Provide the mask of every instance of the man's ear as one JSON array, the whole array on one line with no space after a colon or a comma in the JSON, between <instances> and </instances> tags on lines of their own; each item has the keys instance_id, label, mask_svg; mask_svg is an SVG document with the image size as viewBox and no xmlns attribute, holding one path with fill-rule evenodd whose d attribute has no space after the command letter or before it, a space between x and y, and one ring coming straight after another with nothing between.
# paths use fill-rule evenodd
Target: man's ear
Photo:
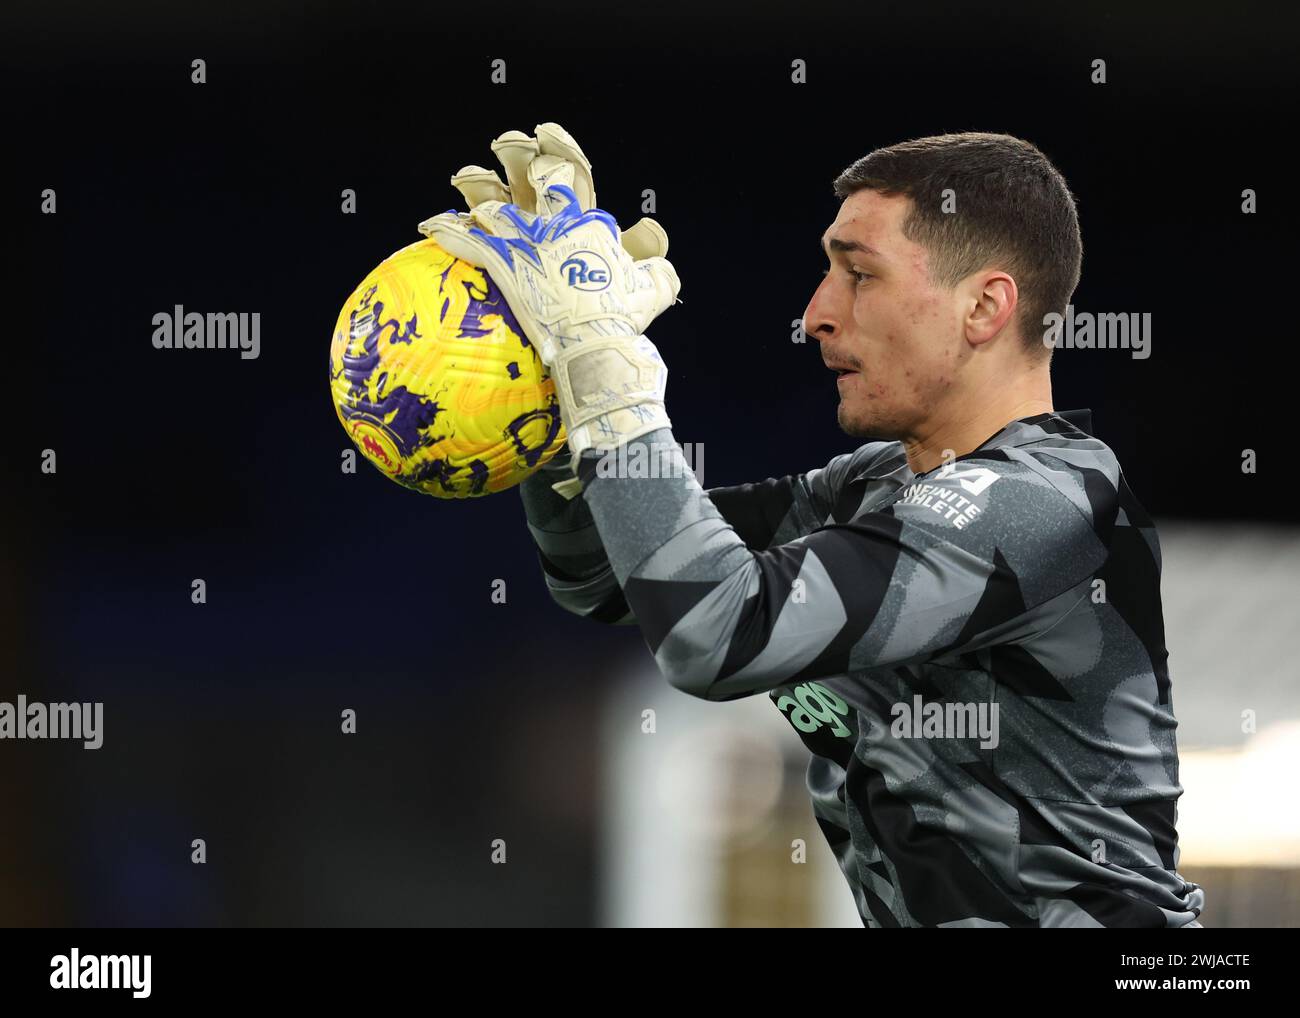
<instances>
[{"instance_id":1,"label":"man's ear","mask_svg":"<svg viewBox=\"0 0 1300 1018\"><path fill-rule=\"evenodd\" d=\"M1013 277L1004 271L992 271L977 275L971 281L972 302L964 324L967 341L975 345L980 345L992 339L1013 323L1018 304L1018 287Z\"/></svg>"}]
</instances>

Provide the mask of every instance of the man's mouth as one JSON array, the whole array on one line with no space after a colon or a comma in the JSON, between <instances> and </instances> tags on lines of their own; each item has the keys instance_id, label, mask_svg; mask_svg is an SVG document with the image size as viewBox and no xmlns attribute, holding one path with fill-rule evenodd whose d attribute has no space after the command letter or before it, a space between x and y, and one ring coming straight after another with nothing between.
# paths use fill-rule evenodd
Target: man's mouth
<instances>
[{"instance_id":1,"label":"man's mouth","mask_svg":"<svg viewBox=\"0 0 1300 1018\"><path fill-rule=\"evenodd\" d=\"M856 377L859 373L858 369L853 368L846 365L827 360L824 357L824 362L827 368L835 372L837 377L837 387L842 387L846 381Z\"/></svg>"}]
</instances>

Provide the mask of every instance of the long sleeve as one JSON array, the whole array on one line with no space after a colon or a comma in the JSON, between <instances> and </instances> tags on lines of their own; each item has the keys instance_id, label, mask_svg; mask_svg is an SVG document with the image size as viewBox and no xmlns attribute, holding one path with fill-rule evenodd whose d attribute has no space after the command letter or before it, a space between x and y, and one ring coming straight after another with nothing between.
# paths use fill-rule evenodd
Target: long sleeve
<instances>
[{"instance_id":1,"label":"long sleeve","mask_svg":"<svg viewBox=\"0 0 1300 1018\"><path fill-rule=\"evenodd\" d=\"M555 482L571 478L570 455L567 448L523 482L520 487L528 527L538 550L539 562L551 597L565 609L575 614L609 624L634 624L635 620L611 568L589 508L582 497L567 499L551 488Z\"/></svg>"},{"instance_id":2,"label":"long sleeve","mask_svg":"<svg viewBox=\"0 0 1300 1018\"><path fill-rule=\"evenodd\" d=\"M611 566L589 505L584 498L565 499L551 488L553 483L572 477L568 450L563 450L519 487L528 527L538 550L539 562L551 596L562 607L575 614L610 624L636 624L636 619ZM840 454L823 468L748 484L708 489L704 494L746 547L757 551L792 539L819 527L838 500L855 453Z\"/></svg>"},{"instance_id":3,"label":"long sleeve","mask_svg":"<svg viewBox=\"0 0 1300 1018\"><path fill-rule=\"evenodd\" d=\"M908 487L888 506L757 551L750 548L683 466L674 467L681 454L667 428L636 439L665 459L656 476L602 476L598 454L584 454L580 471L587 503L615 578L664 674L675 687L706 699L726 700L799 681L840 674L852 667L892 667L1034 635L1087 595L1078 589L1105 559L1105 547L1081 511L1027 464L1011 459L970 457Z\"/></svg>"}]
</instances>

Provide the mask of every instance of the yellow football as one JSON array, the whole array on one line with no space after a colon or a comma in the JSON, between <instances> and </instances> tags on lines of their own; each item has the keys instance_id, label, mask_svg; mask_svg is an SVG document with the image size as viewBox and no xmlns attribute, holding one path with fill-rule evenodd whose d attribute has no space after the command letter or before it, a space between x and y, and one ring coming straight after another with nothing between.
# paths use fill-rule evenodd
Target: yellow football
<instances>
[{"instance_id":1,"label":"yellow football","mask_svg":"<svg viewBox=\"0 0 1300 1018\"><path fill-rule=\"evenodd\" d=\"M563 447L565 437L552 380L503 297L485 271L452 256L428 238L400 250L379 264L358 286L339 313L330 350L330 385L337 417L364 456L384 474L410 489L445 498L475 497L515 486Z\"/></svg>"}]
</instances>

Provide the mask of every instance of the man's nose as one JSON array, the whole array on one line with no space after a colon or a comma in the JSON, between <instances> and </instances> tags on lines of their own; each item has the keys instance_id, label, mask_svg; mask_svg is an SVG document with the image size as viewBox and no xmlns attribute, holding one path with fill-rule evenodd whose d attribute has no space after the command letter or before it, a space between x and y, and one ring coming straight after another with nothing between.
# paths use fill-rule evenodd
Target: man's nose
<instances>
[{"instance_id":1,"label":"man's nose","mask_svg":"<svg viewBox=\"0 0 1300 1018\"><path fill-rule=\"evenodd\" d=\"M836 326L834 317L830 313L828 303L823 293L829 280L825 277L815 291L804 311L802 319L805 335L820 341L834 336Z\"/></svg>"}]
</instances>

